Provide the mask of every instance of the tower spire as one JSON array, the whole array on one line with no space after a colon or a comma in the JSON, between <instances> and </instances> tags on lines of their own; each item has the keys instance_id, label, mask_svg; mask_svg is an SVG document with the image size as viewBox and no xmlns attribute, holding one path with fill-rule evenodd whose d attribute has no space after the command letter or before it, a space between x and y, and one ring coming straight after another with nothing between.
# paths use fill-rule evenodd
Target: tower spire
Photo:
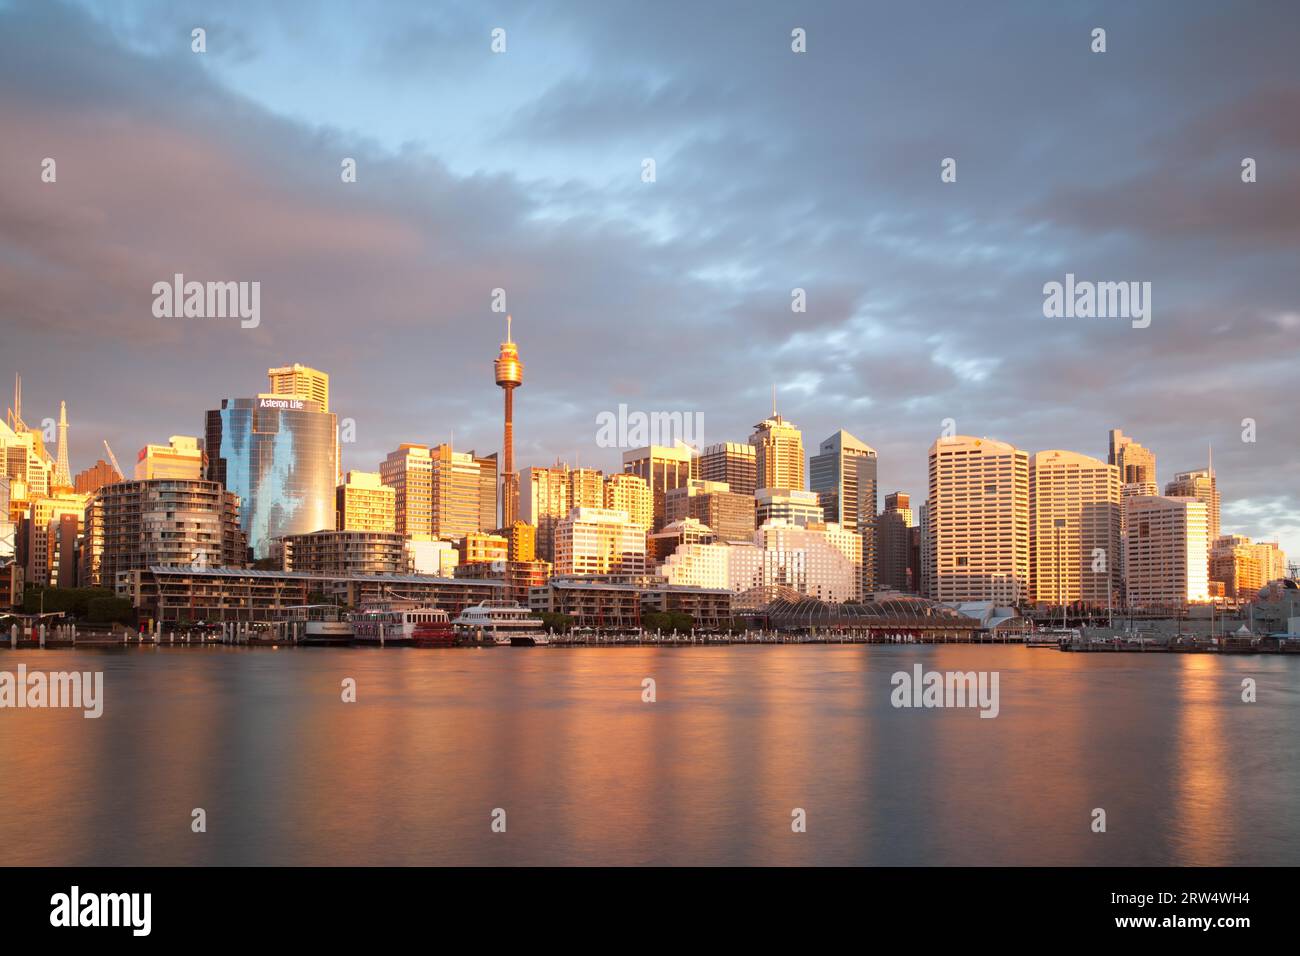
<instances>
[{"instance_id":1,"label":"tower spire","mask_svg":"<svg viewBox=\"0 0 1300 956\"><path fill-rule=\"evenodd\" d=\"M777 416L777 392L775 383L772 384L772 416L774 420Z\"/></svg>"},{"instance_id":2,"label":"tower spire","mask_svg":"<svg viewBox=\"0 0 1300 956\"><path fill-rule=\"evenodd\" d=\"M68 426L65 401L60 402L60 417L58 427L57 461L54 479L54 484L59 487L72 487L68 454L67 437Z\"/></svg>"}]
</instances>

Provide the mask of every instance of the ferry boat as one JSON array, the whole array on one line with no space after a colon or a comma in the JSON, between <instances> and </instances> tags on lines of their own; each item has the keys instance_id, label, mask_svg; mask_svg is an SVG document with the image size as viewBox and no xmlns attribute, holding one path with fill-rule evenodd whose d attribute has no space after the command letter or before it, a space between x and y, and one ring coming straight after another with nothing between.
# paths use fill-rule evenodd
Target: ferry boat
<instances>
[{"instance_id":1,"label":"ferry boat","mask_svg":"<svg viewBox=\"0 0 1300 956\"><path fill-rule=\"evenodd\" d=\"M426 627L426 637L436 637L438 624L446 624L447 612L441 609L427 606L390 604L373 606L351 614L351 622L354 628L354 640L357 644L408 646L417 645L416 634L418 628Z\"/></svg>"},{"instance_id":2,"label":"ferry boat","mask_svg":"<svg viewBox=\"0 0 1300 956\"><path fill-rule=\"evenodd\" d=\"M341 619L339 608L334 605L304 605L287 608L288 614L286 620L295 627L300 644L317 646L344 646L352 641L354 633L353 625L350 621Z\"/></svg>"},{"instance_id":3,"label":"ferry boat","mask_svg":"<svg viewBox=\"0 0 1300 956\"><path fill-rule=\"evenodd\" d=\"M1031 648L1059 648L1063 643L1070 644L1081 641L1081 632L1077 629L1060 627L1062 628L1047 628L1041 629L1027 636L1023 646Z\"/></svg>"},{"instance_id":4,"label":"ferry boat","mask_svg":"<svg viewBox=\"0 0 1300 956\"><path fill-rule=\"evenodd\" d=\"M429 619L417 623L412 633L412 641L415 646L422 647L452 646L458 643L458 638L448 613L441 609L423 609L425 614L429 615Z\"/></svg>"},{"instance_id":5,"label":"ferry boat","mask_svg":"<svg viewBox=\"0 0 1300 956\"><path fill-rule=\"evenodd\" d=\"M543 632L543 623L540 619L533 617L528 609L516 603L484 601L478 604L465 608L455 620L454 625L457 632L468 639L517 646L532 646L548 644L550 639Z\"/></svg>"}]
</instances>

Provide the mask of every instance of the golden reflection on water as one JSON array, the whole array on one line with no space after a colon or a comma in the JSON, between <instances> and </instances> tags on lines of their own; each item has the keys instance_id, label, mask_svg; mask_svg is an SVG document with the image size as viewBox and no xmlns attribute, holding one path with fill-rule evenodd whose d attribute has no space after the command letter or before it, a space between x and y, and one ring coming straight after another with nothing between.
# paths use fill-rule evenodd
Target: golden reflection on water
<instances>
[{"instance_id":1,"label":"golden reflection on water","mask_svg":"<svg viewBox=\"0 0 1300 956\"><path fill-rule=\"evenodd\" d=\"M1294 862L1300 854L1295 755L1300 661L1276 658L1234 659L1197 655L1070 654L1013 647L782 647L710 648L351 650L154 649L22 655L29 667L105 670L105 717L86 721L76 712L0 711L0 802L33 812L0 816L0 863L403 864L1213 864ZM1001 714L983 720L975 710L894 709L890 675L919 663L927 670L997 670ZM1241 675L1259 679L1261 704L1237 704ZM207 833L191 831L191 810L207 811ZM1107 833L1092 832L1092 809L1106 809ZM356 680L357 703L341 701L345 678ZM795 808L806 812L807 833L790 829ZM642 701L644 679L655 680L656 702ZM491 830L497 809L505 811L505 833Z\"/></svg>"}]
</instances>

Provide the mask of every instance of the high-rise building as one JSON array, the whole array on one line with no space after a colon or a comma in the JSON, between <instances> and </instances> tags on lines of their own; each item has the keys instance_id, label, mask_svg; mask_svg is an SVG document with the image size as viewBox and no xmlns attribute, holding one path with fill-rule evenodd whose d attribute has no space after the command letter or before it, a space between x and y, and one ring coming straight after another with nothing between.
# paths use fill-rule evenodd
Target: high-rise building
<instances>
[{"instance_id":1,"label":"high-rise building","mask_svg":"<svg viewBox=\"0 0 1300 956\"><path fill-rule=\"evenodd\" d=\"M791 524L802 526L825 523L824 512L820 496L814 491L762 488L755 493L756 526L760 527L770 521L785 521Z\"/></svg>"},{"instance_id":2,"label":"high-rise building","mask_svg":"<svg viewBox=\"0 0 1300 956\"><path fill-rule=\"evenodd\" d=\"M352 470L347 473L345 481L336 487L336 531L369 531L391 533L396 533L396 489L382 483L381 476L378 472L365 472Z\"/></svg>"},{"instance_id":3,"label":"high-rise building","mask_svg":"<svg viewBox=\"0 0 1300 956\"><path fill-rule=\"evenodd\" d=\"M134 479L147 480L166 478L197 480L203 478L204 466L204 451L197 437L183 436L171 436L166 445L149 444L140 449L134 469Z\"/></svg>"},{"instance_id":4,"label":"high-rise building","mask_svg":"<svg viewBox=\"0 0 1300 956\"><path fill-rule=\"evenodd\" d=\"M107 484L117 482L123 478L110 463L98 459L96 464L78 473L74 478L73 486L75 491L85 494L90 494Z\"/></svg>"},{"instance_id":5,"label":"high-rise building","mask_svg":"<svg viewBox=\"0 0 1300 956\"><path fill-rule=\"evenodd\" d=\"M1208 509L1204 502L1190 497L1137 496L1126 499L1125 589L1129 607L1169 609L1209 600L1208 557Z\"/></svg>"},{"instance_id":6,"label":"high-rise building","mask_svg":"<svg viewBox=\"0 0 1300 956\"><path fill-rule=\"evenodd\" d=\"M877 563L876 586L915 593L919 585L911 558L912 542L914 528L909 494L897 492L886 495L883 509L876 520L875 541Z\"/></svg>"},{"instance_id":7,"label":"high-rise building","mask_svg":"<svg viewBox=\"0 0 1300 956\"><path fill-rule=\"evenodd\" d=\"M199 479L164 478L115 482L101 487L85 506L85 526L81 565L83 584L116 589L122 574L155 566L244 567L247 543L239 523L240 513L238 497L215 481Z\"/></svg>"},{"instance_id":8,"label":"high-rise building","mask_svg":"<svg viewBox=\"0 0 1300 956\"><path fill-rule=\"evenodd\" d=\"M756 490L769 489L802 490L806 489L805 474L805 459L801 431L776 413L774 408L772 416L754 426L754 430L749 443L755 447L755 474Z\"/></svg>"},{"instance_id":9,"label":"high-rise building","mask_svg":"<svg viewBox=\"0 0 1300 956\"><path fill-rule=\"evenodd\" d=\"M708 446L697 456L696 473L699 479L714 482L726 483L732 493L753 497L756 490L756 449L754 445L746 443L725 442Z\"/></svg>"},{"instance_id":10,"label":"high-rise building","mask_svg":"<svg viewBox=\"0 0 1300 956\"><path fill-rule=\"evenodd\" d=\"M653 495L653 528L658 531L665 522L665 496L668 491L684 486L693 476L694 459L692 448L680 442L674 446L649 446L624 452L622 459L624 472L634 474L645 480Z\"/></svg>"},{"instance_id":11,"label":"high-rise building","mask_svg":"<svg viewBox=\"0 0 1300 956\"><path fill-rule=\"evenodd\" d=\"M627 473L612 474L604 483L601 507L628 512L631 523L647 530L654 525L654 502L653 495L646 481L638 475ZM585 506L576 504L576 498L574 507Z\"/></svg>"},{"instance_id":12,"label":"high-rise building","mask_svg":"<svg viewBox=\"0 0 1300 956\"><path fill-rule=\"evenodd\" d=\"M863 536L863 592L868 593L876 587L876 560L875 521L877 506L877 484L878 456L876 450L842 429L821 442L818 454L810 459L809 471L810 489L818 494L823 509L824 521L839 524Z\"/></svg>"},{"instance_id":13,"label":"high-rise building","mask_svg":"<svg viewBox=\"0 0 1300 956\"><path fill-rule=\"evenodd\" d=\"M1025 597L1029 578L1029 463L1027 453L1003 442L966 435L938 439L929 450L929 492L927 512L931 597L943 603L989 601L1010 606Z\"/></svg>"},{"instance_id":14,"label":"high-rise building","mask_svg":"<svg viewBox=\"0 0 1300 956\"><path fill-rule=\"evenodd\" d=\"M223 399L220 409L207 411L206 428L207 479L217 481L241 498L241 526L256 559L269 556L272 539L335 527L335 491L337 483L336 422L334 414L323 412L315 400L265 395L250 399Z\"/></svg>"},{"instance_id":15,"label":"high-rise building","mask_svg":"<svg viewBox=\"0 0 1300 956\"><path fill-rule=\"evenodd\" d=\"M455 452L450 444L442 444L433 450L431 531L434 537L457 537L473 531L482 530L484 514L481 508L482 483L479 459L471 452ZM485 526L489 530L495 527L494 519Z\"/></svg>"},{"instance_id":16,"label":"high-rise building","mask_svg":"<svg viewBox=\"0 0 1300 956\"><path fill-rule=\"evenodd\" d=\"M527 467L520 473L519 488L519 518L536 528L536 553L538 558L554 563L554 531L558 522L567 517L571 509L571 485L568 466L558 463L553 467Z\"/></svg>"},{"instance_id":17,"label":"high-rise building","mask_svg":"<svg viewBox=\"0 0 1300 956\"><path fill-rule=\"evenodd\" d=\"M77 574L76 551L77 542L84 529L84 514L88 496L68 489L30 499L27 516L18 523L18 550L25 560L25 576L28 586L75 586Z\"/></svg>"},{"instance_id":18,"label":"high-rise building","mask_svg":"<svg viewBox=\"0 0 1300 956\"><path fill-rule=\"evenodd\" d=\"M734 493L726 482L702 479L690 479L685 486L665 492L665 520L670 523L687 517L696 519L712 529L721 542L752 541L756 525L756 504L753 492L746 494Z\"/></svg>"},{"instance_id":19,"label":"high-rise building","mask_svg":"<svg viewBox=\"0 0 1300 956\"><path fill-rule=\"evenodd\" d=\"M1108 464L1118 467L1121 486L1130 485L1137 486L1132 494L1154 495L1158 494L1156 474L1156 458L1153 452L1138 443L1118 429L1114 429L1109 432L1109 443Z\"/></svg>"},{"instance_id":20,"label":"high-rise building","mask_svg":"<svg viewBox=\"0 0 1300 956\"><path fill-rule=\"evenodd\" d=\"M1118 467L1081 454L1060 450L1036 452L1029 460L1031 554L1029 600L1058 607L1079 602L1096 607L1105 607L1120 593L1120 479Z\"/></svg>"},{"instance_id":21,"label":"high-rise building","mask_svg":"<svg viewBox=\"0 0 1300 956\"><path fill-rule=\"evenodd\" d=\"M295 363L288 366L268 369L269 394L277 396L291 396L316 402L321 412L329 412L329 374L300 364Z\"/></svg>"},{"instance_id":22,"label":"high-rise building","mask_svg":"<svg viewBox=\"0 0 1300 956\"><path fill-rule=\"evenodd\" d=\"M1210 581L1223 585L1224 596L1231 599L1244 599L1253 598L1268 580L1259 552L1252 546L1249 537L1234 535L1218 537L1210 551Z\"/></svg>"},{"instance_id":23,"label":"high-rise building","mask_svg":"<svg viewBox=\"0 0 1300 956\"><path fill-rule=\"evenodd\" d=\"M479 456L472 450L471 455L478 468L480 486L478 495L479 507L478 527L483 530L497 529L499 517L500 478L497 452L484 456Z\"/></svg>"},{"instance_id":24,"label":"high-rise building","mask_svg":"<svg viewBox=\"0 0 1300 956\"><path fill-rule=\"evenodd\" d=\"M1208 519L1208 535L1207 546L1220 538L1220 496L1212 466L1210 468L1176 473L1174 479L1166 484L1165 497L1191 497L1206 503Z\"/></svg>"},{"instance_id":25,"label":"high-rise building","mask_svg":"<svg viewBox=\"0 0 1300 956\"><path fill-rule=\"evenodd\" d=\"M575 468L569 471L570 491L570 507L611 507L606 503L605 477L600 469L584 468Z\"/></svg>"},{"instance_id":26,"label":"high-rise building","mask_svg":"<svg viewBox=\"0 0 1300 956\"><path fill-rule=\"evenodd\" d=\"M404 443L390 453L380 465L381 482L395 490L395 531L414 541L430 541L433 537L433 458L427 445Z\"/></svg>"},{"instance_id":27,"label":"high-rise building","mask_svg":"<svg viewBox=\"0 0 1300 956\"><path fill-rule=\"evenodd\" d=\"M512 564L536 562L536 527L520 520L516 520L506 533L508 541L507 562Z\"/></svg>"},{"instance_id":28,"label":"high-rise building","mask_svg":"<svg viewBox=\"0 0 1300 956\"><path fill-rule=\"evenodd\" d=\"M558 523L555 530L555 575L644 575L647 565L645 528L632 523L627 513L616 509L574 508L570 515Z\"/></svg>"},{"instance_id":29,"label":"high-rise building","mask_svg":"<svg viewBox=\"0 0 1300 956\"><path fill-rule=\"evenodd\" d=\"M921 503L917 509L917 526L919 533L918 550L918 562L920 586L917 593L928 598L933 598L933 585L932 572L933 554L930 536L928 503Z\"/></svg>"},{"instance_id":30,"label":"high-rise building","mask_svg":"<svg viewBox=\"0 0 1300 956\"><path fill-rule=\"evenodd\" d=\"M513 391L522 384L524 366L512 337L512 318L507 314L507 340L500 344L499 354L494 363L495 384L504 391L504 416L502 481L502 508L501 527L510 527L517 517L519 504L519 480L514 467L513 416Z\"/></svg>"}]
</instances>

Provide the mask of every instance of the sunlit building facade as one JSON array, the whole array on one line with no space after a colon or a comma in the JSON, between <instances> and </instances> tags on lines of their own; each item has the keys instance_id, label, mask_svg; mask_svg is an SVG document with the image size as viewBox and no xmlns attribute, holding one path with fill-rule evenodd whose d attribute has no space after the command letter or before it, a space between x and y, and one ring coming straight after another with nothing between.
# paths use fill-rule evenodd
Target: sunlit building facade
<instances>
[{"instance_id":1,"label":"sunlit building facade","mask_svg":"<svg viewBox=\"0 0 1300 956\"><path fill-rule=\"evenodd\" d=\"M637 575L646 573L647 564L645 528L632 523L627 512L615 509L574 508L568 517L559 522L555 530L554 575Z\"/></svg>"},{"instance_id":2,"label":"sunlit building facade","mask_svg":"<svg viewBox=\"0 0 1300 956\"><path fill-rule=\"evenodd\" d=\"M203 478L204 468L204 450L198 438L189 436L171 436L166 444L149 444L139 450L134 470L135 480L172 479L198 480Z\"/></svg>"},{"instance_id":3,"label":"sunlit building facade","mask_svg":"<svg viewBox=\"0 0 1300 956\"><path fill-rule=\"evenodd\" d=\"M1005 442L967 436L938 438L929 450L929 495L927 503L927 522L931 597L943 603L992 601L1001 606L1012 605L1025 596L1029 581L1030 549L1029 454Z\"/></svg>"},{"instance_id":4,"label":"sunlit building facade","mask_svg":"<svg viewBox=\"0 0 1300 956\"><path fill-rule=\"evenodd\" d=\"M756 489L756 447L750 443L726 442L708 446L701 451L696 460L696 477L702 480L727 484L732 493L752 497Z\"/></svg>"},{"instance_id":5,"label":"sunlit building facade","mask_svg":"<svg viewBox=\"0 0 1300 956\"><path fill-rule=\"evenodd\" d=\"M1120 484L1118 467L1079 453L1062 450L1046 450L1030 457L1030 525L1031 547L1029 600L1053 606L1081 603L1103 608L1120 594Z\"/></svg>"},{"instance_id":6,"label":"sunlit building facade","mask_svg":"<svg viewBox=\"0 0 1300 956\"><path fill-rule=\"evenodd\" d=\"M665 497L667 492L684 486L694 475L695 459L690 447L682 443L672 446L649 446L624 452L622 459L624 472L636 475L644 480L652 492L653 508L653 527L657 530L666 522Z\"/></svg>"},{"instance_id":7,"label":"sunlit building facade","mask_svg":"<svg viewBox=\"0 0 1300 956\"><path fill-rule=\"evenodd\" d=\"M774 412L773 416L755 425L749 443L755 447L755 490L770 489L803 490L807 487L805 476L805 458L801 430Z\"/></svg>"},{"instance_id":8,"label":"sunlit building facade","mask_svg":"<svg viewBox=\"0 0 1300 956\"><path fill-rule=\"evenodd\" d=\"M1209 600L1208 509L1204 502L1188 497L1156 496L1139 496L1126 499L1125 587L1128 605L1135 608L1176 608Z\"/></svg>"},{"instance_id":9,"label":"sunlit building facade","mask_svg":"<svg viewBox=\"0 0 1300 956\"><path fill-rule=\"evenodd\" d=\"M396 489L382 483L381 476L378 472L349 471L344 482L336 488L336 530L355 531L396 532Z\"/></svg>"},{"instance_id":10,"label":"sunlit building facade","mask_svg":"<svg viewBox=\"0 0 1300 956\"><path fill-rule=\"evenodd\" d=\"M207 476L239 496L241 503L241 524L255 558L268 557L272 539L334 528L337 473L335 415L321 411L315 400L263 395L253 399L224 399L221 408L208 411L206 432Z\"/></svg>"}]
</instances>

